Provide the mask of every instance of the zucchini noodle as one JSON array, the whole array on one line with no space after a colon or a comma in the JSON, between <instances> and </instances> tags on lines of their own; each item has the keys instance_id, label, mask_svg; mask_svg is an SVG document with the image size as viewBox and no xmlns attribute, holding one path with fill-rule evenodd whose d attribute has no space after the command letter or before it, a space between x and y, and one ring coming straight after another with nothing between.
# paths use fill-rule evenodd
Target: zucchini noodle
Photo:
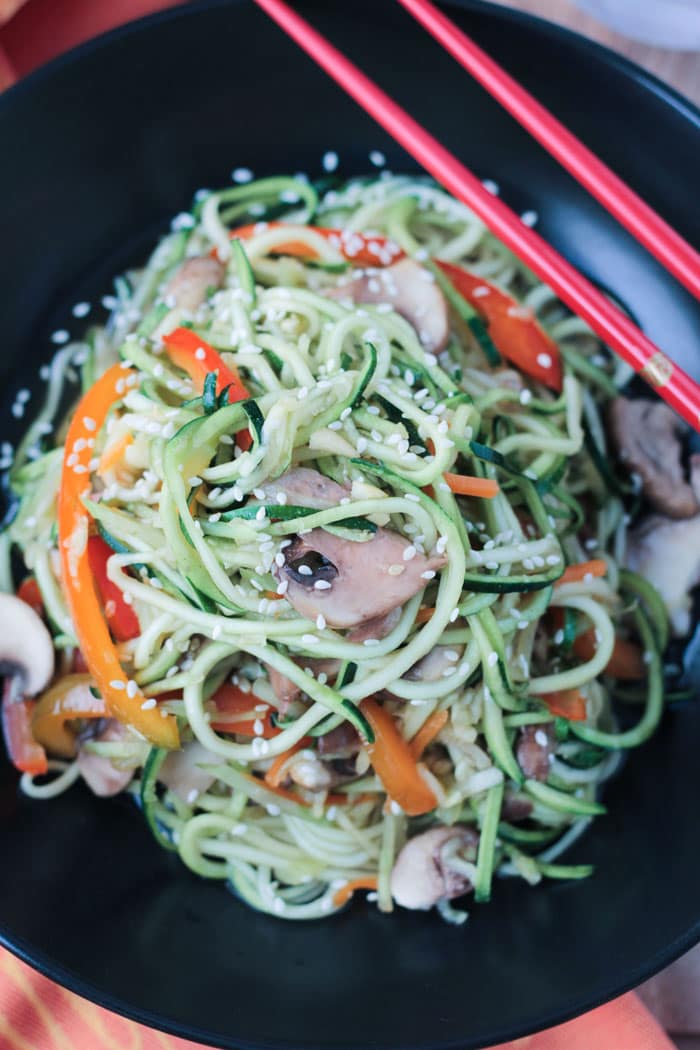
<instances>
[{"instance_id":1,"label":"zucchini noodle","mask_svg":"<svg viewBox=\"0 0 700 1050\"><path fill-rule=\"evenodd\" d=\"M591 333L493 237L471 212L424 177L354 179L324 191L302 178L274 177L199 195L191 211L179 215L144 267L119 278L109 321L56 353L49 367L44 406L18 448L9 477L16 507L2 538L2 589L14 591L27 573L34 578L57 655L55 682L68 673L85 675L105 717L79 711L62 720L38 698L32 721L54 777L45 783L25 771L20 786L33 799L47 799L104 773L134 797L158 842L200 877L222 880L246 904L283 919L316 920L342 909L355 890L366 890L381 911L435 905L448 922L467 919L448 899L473 889L475 904L489 900L495 875L516 876L528 883L590 875L589 866L554 863L606 809L597 796L626 749L643 743L656 730L663 707L662 653L667 641L666 610L651 585L623 568L629 520L620 490L608 486L602 409L625 377ZM108 683L127 700L97 690L99 653L77 665L92 625L80 618L60 556L68 545L70 565L102 551L104 570L90 569L124 680ZM635 725L618 727L609 668L619 639L642 648L647 674L645 707ZM428 901L418 897L421 837L432 835L445 892ZM65 534L56 506L62 483L81 470L89 482L73 512L88 523ZM121 361L125 369L103 419L87 417L79 402ZM182 750L166 753L145 714L158 713L177 729ZM86 434L65 448L67 425L82 416ZM606 577L581 567L594 543ZM403 884L411 849L416 871Z\"/></svg>"}]
</instances>

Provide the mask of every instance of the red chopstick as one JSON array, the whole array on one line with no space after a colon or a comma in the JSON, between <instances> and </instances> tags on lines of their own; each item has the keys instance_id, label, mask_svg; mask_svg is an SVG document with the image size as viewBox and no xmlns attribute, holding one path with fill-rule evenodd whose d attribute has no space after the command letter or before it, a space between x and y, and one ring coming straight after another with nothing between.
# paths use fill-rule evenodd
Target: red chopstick
<instances>
[{"instance_id":1,"label":"red chopstick","mask_svg":"<svg viewBox=\"0 0 700 1050\"><path fill-rule=\"evenodd\" d=\"M398 0L402 5L478 82L672 274L696 297L700 299L700 254L552 114L459 28L429 0Z\"/></svg>"},{"instance_id":2,"label":"red chopstick","mask_svg":"<svg viewBox=\"0 0 700 1050\"><path fill-rule=\"evenodd\" d=\"M492 232L544 282L675 409L695 430L700 430L700 387L677 365L673 362L594 286L498 198L487 191L476 177L426 130L316 30L282 0L256 0L257 4L333 79L445 188L474 211Z\"/></svg>"}]
</instances>

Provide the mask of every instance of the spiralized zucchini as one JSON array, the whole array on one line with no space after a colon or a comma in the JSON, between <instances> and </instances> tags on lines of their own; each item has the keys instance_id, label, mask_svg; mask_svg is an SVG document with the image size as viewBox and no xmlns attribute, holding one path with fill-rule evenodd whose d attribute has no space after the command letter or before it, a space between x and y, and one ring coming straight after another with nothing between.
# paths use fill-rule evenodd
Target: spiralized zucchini
<instances>
[{"instance_id":1,"label":"spiralized zucchini","mask_svg":"<svg viewBox=\"0 0 700 1050\"><path fill-rule=\"evenodd\" d=\"M467 826L479 836L476 856L445 848L441 860L487 901L495 871L526 880L585 877L589 867L553 863L604 808L597 796L621 749L643 744L659 723L663 698L660 664L665 624L651 589L618 566L627 521L620 495L600 472L601 406L621 378L593 336L462 206L426 179L355 179L323 194L299 179L272 178L208 194L177 219L144 268L121 279L110 319L55 355L50 368L45 406L20 446L10 475L18 510L1 547L6 581L12 549L36 579L64 670L79 638L60 581L55 504L65 463L62 416L75 411L77 368L86 390L115 362L127 360L138 373L95 434L88 509L93 529L114 549L107 571L138 618L140 634L117 645L122 667L148 698L176 716L185 750L200 744L197 771L207 782L184 796L160 779L168 757L134 736L102 760L138 766L130 787L158 837L201 877L223 880L249 905L282 918L312 920L340 909L354 888L369 888L383 911L393 908L392 871L403 843L435 826ZM319 615L303 615L291 600L285 550L315 530L353 551L357 590L385 587L373 562L377 534L400 536L404 556L391 569L398 578L415 558L433 560L390 623L361 639L323 614L325 587L314 591ZM511 321L537 319L561 354L563 384L557 392L514 365L475 307L459 298L434 260L456 264L514 296ZM450 291L449 339L434 353L412 312L421 302L399 304L382 274L403 252L422 268L421 281ZM648 699L636 727L618 730L606 669L619 634L639 641L648 656ZM249 400L228 403L213 374L199 387L167 351L167 335L178 326L193 331L245 385ZM223 281L189 311L163 291L186 259L216 256L224 267ZM295 468L311 469L342 488L342 498L319 502L288 497L277 485ZM350 757L332 759L319 752L319 739L340 727L354 727L357 745ZM33 797L52 797L78 779L78 764L56 764L61 776L48 789L24 776ZM390 791L405 778L435 803L408 813ZM607 561L608 575L557 583L566 567L594 558ZM444 475L498 483L493 498L465 497ZM223 682L236 691L238 719L221 728L217 701ZM377 731L367 699L391 716L398 746ZM544 754L544 775L524 767L524 740ZM360 274L370 282L369 301L357 302L343 292ZM596 652L586 660L576 654L577 637L593 630ZM567 713L562 691L576 691L580 714ZM407 746L424 732L425 749L412 759ZM316 787L304 786L302 762L319 777ZM452 922L464 918L443 900L440 911ZM280 677L292 698L280 699Z\"/></svg>"}]
</instances>

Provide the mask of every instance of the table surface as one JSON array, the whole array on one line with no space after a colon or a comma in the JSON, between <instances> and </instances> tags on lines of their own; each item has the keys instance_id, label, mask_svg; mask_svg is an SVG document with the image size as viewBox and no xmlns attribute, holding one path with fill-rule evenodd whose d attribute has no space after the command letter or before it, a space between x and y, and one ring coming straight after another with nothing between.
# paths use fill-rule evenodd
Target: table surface
<instances>
[{"instance_id":1,"label":"table surface","mask_svg":"<svg viewBox=\"0 0 700 1050\"><path fill-rule=\"evenodd\" d=\"M630 39L615 32L593 17L579 10L571 0L492 0L504 6L528 12L575 30L623 54L671 85L696 104L700 106L700 51L676 51L665 48L652 47ZM640 3L655 2L660 0L639 0Z\"/></svg>"}]
</instances>

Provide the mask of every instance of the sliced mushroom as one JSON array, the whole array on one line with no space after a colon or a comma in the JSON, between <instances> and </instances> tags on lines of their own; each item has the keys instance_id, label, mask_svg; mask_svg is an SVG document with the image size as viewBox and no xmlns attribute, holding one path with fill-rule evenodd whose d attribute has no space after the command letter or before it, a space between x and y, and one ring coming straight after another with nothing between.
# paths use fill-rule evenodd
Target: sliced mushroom
<instances>
[{"instance_id":1,"label":"sliced mushroom","mask_svg":"<svg viewBox=\"0 0 700 1050\"><path fill-rule=\"evenodd\" d=\"M397 625L401 617L401 606L397 606L386 614L366 621L348 631L345 637L346 641L356 644L360 644L369 638L380 640L387 636Z\"/></svg>"},{"instance_id":2,"label":"sliced mushroom","mask_svg":"<svg viewBox=\"0 0 700 1050\"><path fill-rule=\"evenodd\" d=\"M448 559L444 554L427 557L417 552L400 533L379 528L369 541L359 543L343 539L317 527L304 536L299 536L284 550L285 564L275 570L279 578L284 577L288 582L287 599L301 615L314 620L321 612L331 627L348 628L385 615L405 602L425 586L423 575L428 570L435 571L443 567Z\"/></svg>"},{"instance_id":3,"label":"sliced mushroom","mask_svg":"<svg viewBox=\"0 0 700 1050\"><path fill-rule=\"evenodd\" d=\"M460 857L471 862L475 860L479 840L478 833L471 828L463 825L436 827L409 840L400 852L395 862L391 878L391 890L394 900L403 907L420 910L427 910L443 899L449 900L465 894L473 888L471 882L464 874L453 869L446 861L444 851L447 844L455 840Z\"/></svg>"},{"instance_id":4,"label":"sliced mushroom","mask_svg":"<svg viewBox=\"0 0 700 1050\"><path fill-rule=\"evenodd\" d=\"M447 303L443 294L431 273L412 259L406 258L381 270L358 277L325 293L331 297L339 299L350 298L355 302L372 303L388 303L414 327L423 346L432 353L439 353L446 345L449 338L449 321Z\"/></svg>"},{"instance_id":5,"label":"sliced mushroom","mask_svg":"<svg viewBox=\"0 0 700 1050\"><path fill-rule=\"evenodd\" d=\"M434 682L453 673L461 656L463 649L449 646L437 645L402 676L409 681Z\"/></svg>"},{"instance_id":6,"label":"sliced mushroom","mask_svg":"<svg viewBox=\"0 0 700 1050\"><path fill-rule=\"evenodd\" d=\"M158 777L162 783L187 804L192 804L200 794L205 793L217 778L199 766L206 764L219 764L221 758L204 747L198 741L191 741L182 750L169 753L162 764Z\"/></svg>"},{"instance_id":7,"label":"sliced mushroom","mask_svg":"<svg viewBox=\"0 0 700 1050\"><path fill-rule=\"evenodd\" d=\"M264 502L276 501L279 494L285 496L287 504L322 509L338 505L341 499L349 497L350 491L317 471L309 468L298 467L290 470L276 479L265 483L262 487L264 494Z\"/></svg>"},{"instance_id":8,"label":"sliced mushroom","mask_svg":"<svg viewBox=\"0 0 700 1050\"><path fill-rule=\"evenodd\" d=\"M504 821L515 823L528 819L532 813L533 807L533 802L521 795L514 794L506 790L503 801L501 816Z\"/></svg>"},{"instance_id":9,"label":"sliced mushroom","mask_svg":"<svg viewBox=\"0 0 700 1050\"><path fill-rule=\"evenodd\" d=\"M133 779L134 768L119 767L109 758L81 748L77 758L78 767L83 778L94 793L101 797L108 797L121 793ZM104 721L99 732L90 738L103 742L119 742L128 739L133 741L133 736L125 726L112 718Z\"/></svg>"},{"instance_id":10,"label":"sliced mushroom","mask_svg":"<svg viewBox=\"0 0 700 1050\"><path fill-rule=\"evenodd\" d=\"M272 667L268 667L268 673L271 686L279 703L278 708L282 713L286 712L292 702L302 696L302 689L288 677ZM315 659L306 657L296 659L295 662L304 669L308 668L316 677L321 674L325 674L328 680L333 680L337 674L340 667L340 661L336 659Z\"/></svg>"},{"instance_id":11,"label":"sliced mushroom","mask_svg":"<svg viewBox=\"0 0 700 1050\"><path fill-rule=\"evenodd\" d=\"M334 729L318 737L317 745L319 754L325 758L336 759L352 758L360 752L361 742L357 730L348 722L344 722Z\"/></svg>"},{"instance_id":12,"label":"sliced mushroom","mask_svg":"<svg viewBox=\"0 0 700 1050\"><path fill-rule=\"evenodd\" d=\"M674 633L679 637L688 634L691 627L691 603L690 591L700 583L700 512L693 517L677 520L660 515L652 515L630 534L627 553L627 566L645 578L656 587L666 606ZM691 483L695 492L700 488L700 455L694 455L691 459Z\"/></svg>"},{"instance_id":13,"label":"sliced mushroom","mask_svg":"<svg viewBox=\"0 0 700 1050\"><path fill-rule=\"evenodd\" d=\"M528 778L544 782L549 775L551 762L555 747L555 740L553 731L550 726L536 725L527 725L520 730L516 747L516 758L524 774Z\"/></svg>"},{"instance_id":14,"label":"sliced mushroom","mask_svg":"<svg viewBox=\"0 0 700 1050\"><path fill-rule=\"evenodd\" d=\"M700 511L697 495L685 479L681 459L682 448L680 437L686 429L685 425L669 406L660 401L632 400L618 396L611 403L608 416L609 427L621 459L630 470L639 474L645 496L656 509L671 518L689 518Z\"/></svg>"},{"instance_id":15,"label":"sliced mushroom","mask_svg":"<svg viewBox=\"0 0 700 1050\"><path fill-rule=\"evenodd\" d=\"M0 675L16 678L16 686L12 693L14 697L36 695L48 685L54 670L54 650L51 636L43 621L30 605L13 595L1 593L0 598L0 626L3 639L0 645Z\"/></svg>"},{"instance_id":16,"label":"sliced mushroom","mask_svg":"<svg viewBox=\"0 0 700 1050\"><path fill-rule=\"evenodd\" d=\"M293 782L305 789L313 792L326 791L333 786L335 779L332 770L325 765L313 752L303 751L294 756L288 767L288 774Z\"/></svg>"},{"instance_id":17,"label":"sliced mushroom","mask_svg":"<svg viewBox=\"0 0 700 1050\"><path fill-rule=\"evenodd\" d=\"M172 301L173 306L187 313L194 313L205 300L208 288L221 288L225 274L225 267L216 259L208 255L188 258L180 265L163 290L163 299Z\"/></svg>"}]
</instances>

